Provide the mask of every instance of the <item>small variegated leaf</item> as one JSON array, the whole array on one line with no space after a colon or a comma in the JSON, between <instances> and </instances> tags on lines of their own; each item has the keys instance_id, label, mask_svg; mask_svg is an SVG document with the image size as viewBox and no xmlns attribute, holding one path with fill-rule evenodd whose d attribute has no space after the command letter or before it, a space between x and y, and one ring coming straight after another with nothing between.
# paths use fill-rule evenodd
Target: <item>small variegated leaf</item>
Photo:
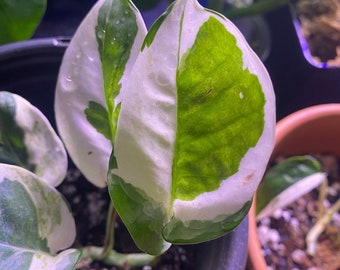
<instances>
[{"instance_id":1,"label":"small variegated leaf","mask_svg":"<svg viewBox=\"0 0 340 270\"><path fill-rule=\"evenodd\" d=\"M125 90L120 113L113 155L111 159L109 175L109 191L115 206L137 244L143 250L152 254L159 254L170 245L166 242L177 243L196 243L210 240L222 236L236 227L247 214L254 193L263 175L274 144L275 114L275 98L271 82L267 72L262 63L251 49L240 32L231 22L221 15L201 7L196 0L177 0L150 30L143 45L143 49L136 62Z\"/></svg>"},{"instance_id":2,"label":"small variegated leaf","mask_svg":"<svg viewBox=\"0 0 340 270\"><path fill-rule=\"evenodd\" d=\"M53 186L59 185L65 177L67 170L67 157L65 149L61 141L44 115L34 106L20 96L8 92L2 91L0 94L0 163L5 163L19 166L28 169L37 175L47 183Z\"/></svg>"},{"instance_id":3,"label":"small variegated leaf","mask_svg":"<svg viewBox=\"0 0 340 270\"><path fill-rule=\"evenodd\" d=\"M76 250L68 250L56 256L57 252L70 246L73 242L75 238L75 222L73 216L64 200L62 195L55 189L44 182L34 174L25 169L12 165L4 164L0 164L0 269L16 269L20 270L31 269L73 269L80 256L80 252Z\"/></svg>"},{"instance_id":4,"label":"small variegated leaf","mask_svg":"<svg viewBox=\"0 0 340 270\"><path fill-rule=\"evenodd\" d=\"M256 211L257 219L261 219L274 213L278 208L283 208L312 190L321 184L327 177L326 173L323 173L321 164L315 157L306 155L307 156L297 156L289 157L285 159L269 169L266 173L257 190Z\"/></svg>"},{"instance_id":5,"label":"small variegated leaf","mask_svg":"<svg viewBox=\"0 0 340 270\"><path fill-rule=\"evenodd\" d=\"M146 28L143 20L139 12L129 0L99 0L86 17L76 32L64 56L59 75L56 92L55 103L56 119L59 132L73 161L93 184L102 187L107 186L107 177L108 163L111 152L116 130L116 125L119 113L122 90L127 81L131 69L139 52L146 33Z\"/></svg>"}]
</instances>

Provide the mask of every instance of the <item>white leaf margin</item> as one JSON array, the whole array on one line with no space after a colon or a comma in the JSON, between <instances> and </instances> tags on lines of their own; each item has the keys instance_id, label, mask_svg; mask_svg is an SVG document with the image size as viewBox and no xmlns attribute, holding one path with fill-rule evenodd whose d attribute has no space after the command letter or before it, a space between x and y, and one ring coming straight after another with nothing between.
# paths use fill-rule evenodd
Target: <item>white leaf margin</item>
<instances>
[{"instance_id":1,"label":"white leaf margin","mask_svg":"<svg viewBox=\"0 0 340 270\"><path fill-rule=\"evenodd\" d=\"M75 269L75 264L79 261L81 254L82 253L78 250L74 249L69 249L60 253L56 256L52 257L52 256L44 254L35 254L31 263L29 270L38 270L36 269L43 270L70 270Z\"/></svg>"}]
</instances>

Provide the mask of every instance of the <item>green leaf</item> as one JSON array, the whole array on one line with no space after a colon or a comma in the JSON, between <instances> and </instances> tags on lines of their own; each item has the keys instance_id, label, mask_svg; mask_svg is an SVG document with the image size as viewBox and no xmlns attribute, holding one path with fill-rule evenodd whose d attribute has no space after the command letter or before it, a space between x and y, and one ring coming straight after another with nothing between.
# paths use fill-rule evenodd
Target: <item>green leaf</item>
<instances>
[{"instance_id":1,"label":"green leaf","mask_svg":"<svg viewBox=\"0 0 340 270\"><path fill-rule=\"evenodd\" d=\"M221 15L204 9L195 0L178 0L151 28L145 40L143 49L138 57L130 76L123 98L109 174L109 192L116 208L139 247L146 252L163 252L168 242L183 243L196 243L210 240L225 234L237 226L245 216L249 208L252 197L263 175L274 144L275 112L275 99L270 79L263 65L235 26ZM130 213L137 206L149 214L132 219ZM149 250L152 240L158 249ZM163 242L156 242L164 236ZM150 240L146 243L146 235Z\"/></svg>"},{"instance_id":2,"label":"green leaf","mask_svg":"<svg viewBox=\"0 0 340 270\"><path fill-rule=\"evenodd\" d=\"M320 173L322 169L320 162L312 156L293 156L285 159L281 162L271 168L265 175L258 189L256 203L256 211L258 218L262 218L271 214L278 208L283 207L295 200L319 185L326 177L324 173ZM293 192L289 193L289 188Z\"/></svg>"},{"instance_id":3,"label":"green leaf","mask_svg":"<svg viewBox=\"0 0 340 270\"><path fill-rule=\"evenodd\" d=\"M45 12L47 0L0 0L0 23L1 27L0 44L3 44L27 39L31 37L41 20Z\"/></svg>"},{"instance_id":4,"label":"green leaf","mask_svg":"<svg viewBox=\"0 0 340 270\"><path fill-rule=\"evenodd\" d=\"M129 74L140 50L143 41L146 34L146 27L140 14L129 0L99 0L91 10L78 29L66 51L61 66L56 89L55 103L56 119L59 132L72 159L89 181L100 187L106 187L108 164L116 131L122 93L129 78Z\"/></svg>"},{"instance_id":5,"label":"green leaf","mask_svg":"<svg viewBox=\"0 0 340 270\"><path fill-rule=\"evenodd\" d=\"M43 182L34 174L26 170L16 166L4 164L0 164L0 210L1 214L0 223L0 269L15 269L19 270L30 269L73 269L80 256L80 252L76 250L69 250L59 254L56 256L57 251L64 249L71 245L75 238L75 223L72 214L63 199L63 196L56 190Z\"/></svg>"},{"instance_id":6,"label":"green leaf","mask_svg":"<svg viewBox=\"0 0 340 270\"><path fill-rule=\"evenodd\" d=\"M20 96L7 92L0 92L0 162L19 166L27 169L36 174L49 184L55 186L59 185L66 176L67 168L67 158L65 149L61 141L44 115L34 106Z\"/></svg>"}]
</instances>

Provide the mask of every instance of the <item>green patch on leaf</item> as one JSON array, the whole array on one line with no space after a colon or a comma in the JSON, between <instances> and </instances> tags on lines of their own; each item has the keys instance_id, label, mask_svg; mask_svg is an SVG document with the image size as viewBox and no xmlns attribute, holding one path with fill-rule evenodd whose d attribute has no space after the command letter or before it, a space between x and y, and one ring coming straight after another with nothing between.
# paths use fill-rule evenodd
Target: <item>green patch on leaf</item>
<instances>
[{"instance_id":1,"label":"green patch on leaf","mask_svg":"<svg viewBox=\"0 0 340 270\"><path fill-rule=\"evenodd\" d=\"M240 224L240 223L247 214L249 210L251 205L251 201L248 201L238 212L228 216L220 216L212 220L192 220L183 222L183 221L173 217L168 224L164 227L163 234L165 239L170 242L176 244L195 244L215 239L224 235L232 230Z\"/></svg>"},{"instance_id":2,"label":"green patch on leaf","mask_svg":"<svg viewBox=\"0 0 340 270\"><path fill-rule=\"evenodd\" d=\"M153 199L146 195L144 191L136 188L122 179L111 171L108 175L108 186L110 195L116 209L138 247L145 252L152 255L158 255L164 252L169 246L169 244L165 242L162 236L162 230L164 222L166 218L166 210L160 206L161 205L153 200ZM110 165L114 168L116 164L115 160L111 160Z\"/></svg>"},{"instance_id":3,"label":"green patch on leaf","mask_svg":"<svg viewBox=\"0 0 340 270\"><path fill-rule=\"evenodd\" d=\"M114 138L116 130L116 126L118 119L118 113L114 113L118 106L114 102L120 91L121 87L120 80L124 73L136 35L137 35L138 29L135 12L129 1L111 0L106 0L99 11L98 18L98 23L96 27L96 35L99 46L99 50L102 66L104 83L105 101L106 99L108 109L111 128L111 134L110 138Z\"/></svg>"},{"instance_id":4,"label":"green patch on leaf","mask_svg":"<svg viewBox=\"0 0 340 270\"><path fill-rule=\"evenodd\" d=\"M149 47L152 43L158 31L158 30L164 21L171 11L174 5L174 1L167 9L153 24L147 34L147 35L144 40L141 50L142 50L142 52L145 47Z\"/></svg>"},{"instance_id":5,"label":"green patch on leaf","mask_svg":"<svg viewBox=\"0 0 340 270\"><path fill-rule=\"evenodd\" d=\"M3 179L0 184L0 208L1 212L0 225L0 237L1 249L0 249L10 253L14 246L29 249L37 249L42 251L49 252L49 248L47 246L46 238L42 239L39 234L39 220L36 208L28 192L20 182Z\"/></svg>"},{"instance_id":6,"label":"green patch on leaf","mask_svg":"<svg viewBox=\"0 0 340 270\"><path fill-rule=\"evenodd\" d=\"M172 195L173 199L191 200L201 193L218 189L221 182L238 171L241 160L250 148L255 146L263 132L264 124L264 111L265 99L258 78L247 69L243 69L242 52L236 43L235 37L224 28L226 27L214 17L210 17L200 28L193 46L189 48L180 61L177 72L177 127L173 167L173 186Z\"/></svg>"},{"instance_id":7,"label":"green patch on leaf","mask_svg":"<svg viewBox=\"0 0 340 270\"><path fill-rule=\"evenodd\" d=\"M102 106L102 105L92 101L90 101L87 109L85 109L85 114L87 119L92 126L100 133L106 138L111 141L111 132L109 122L108 113L105 107Z\"/></svg>"},{"instance_id":8,"label":"green patch on leaf","mask_svg":"<svg viewBox=\"0 0 340 270\"><path fill-rule=\"evenodd\" d=\"M0 163L4 163L8 164L17 165L27 169L31 171L34 171L35 166L29 162L29 157L27 149L24 140L25 135L23 130L18 126L15 119L16 111L16 102L14 97L8 92L0 92Z\"/></svg>"}]
</instances>

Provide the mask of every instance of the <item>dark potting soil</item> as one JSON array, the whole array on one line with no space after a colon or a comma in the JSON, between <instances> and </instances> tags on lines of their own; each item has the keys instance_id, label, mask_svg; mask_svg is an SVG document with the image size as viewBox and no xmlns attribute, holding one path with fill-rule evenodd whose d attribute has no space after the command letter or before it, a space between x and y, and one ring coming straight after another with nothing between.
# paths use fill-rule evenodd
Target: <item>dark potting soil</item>
<instances>
[{"instance_id":1,"label":"dark potting soil","mask_svg":"<svg viewBox=\"0 0 340 270\"><path fill-rule=\"evenodd\" d=\"M82 248L86 246L102 246L104 241L107 213L109 206L110 199L106 188L101 189L88 182L78 169L73 168L69 170L66 178L58 189L65 197L69 204L75 218L77 234L73 248ZM131 268L127 266L121 269L114 266L107 265L97 261L89 261L81 260L76 269L81 270L126 270L130 269L139 270L192 270L196 269L195 264L195 245L190 245L182 246L172 245L168 251L161 256L159 261L155 267L146 266L137 268ZM133 242L122 222L118 219L115 228L115 250L123 253L136 252L140 252Z\"/></svg>"},{"instance_id":2,"label":"dark potting soil","mask_svg":"<svg viewBox=\"0 0 340 270\"><path fill-rule=\"evenodd\" d=\"M262 253L265 257L268 266L268 270L286 270L290 269L301 270L340 270L340 213L335 213L330 223L318 239L317 252L314 258L306 253L306 236L308 232L316 222L318 215L318 202L319 190L315 189L283 209L278 209L273 217L261 219L258 223L258 235L262 248ZM329 185L327 189L327 197L325 201L326 210L332 204L340 198L340 166L339 160L331 156L323 156L319 157L324 169L328 174Z\"/></svg>"}]
</instances>

